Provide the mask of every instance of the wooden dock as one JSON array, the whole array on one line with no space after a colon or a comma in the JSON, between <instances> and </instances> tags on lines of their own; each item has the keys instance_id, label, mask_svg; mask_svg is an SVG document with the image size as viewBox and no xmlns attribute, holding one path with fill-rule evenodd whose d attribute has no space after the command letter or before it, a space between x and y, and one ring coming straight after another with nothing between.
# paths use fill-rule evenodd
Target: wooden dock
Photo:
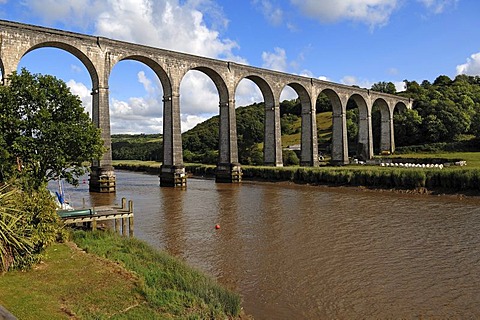
<instances>
[{"instance_id":1,"label":"wooden dock","mask_svg":"<svg viewBox=\"0 0 480 320\"><path fill-rule=\"evenodd\" d=\"M62 218L64 224L77 224L81 223L90 226L92 230L96 230L98 221L102 221L113 220L115 232L120 233L125 236L134 236L134 218L133 201L129 200L127 206L127 200L123 197L121 207L103 206L91 208L92 215L72 216L67 216Z\"/></svg>"}]
</instances>

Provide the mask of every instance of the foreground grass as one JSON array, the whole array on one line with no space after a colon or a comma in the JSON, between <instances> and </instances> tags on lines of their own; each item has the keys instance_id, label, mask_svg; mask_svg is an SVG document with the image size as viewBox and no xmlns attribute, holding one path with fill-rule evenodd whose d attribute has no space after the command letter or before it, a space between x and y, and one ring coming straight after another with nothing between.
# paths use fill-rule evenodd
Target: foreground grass
<instances>
[{"instance_id":1,"label":"foreground grass","mask_svg":"<svg viewBox=\"0 0 480 320\"><path fill-rule=\"evenodd\" d=\"M74 237L75 242L86 251L81 251L72 244L56 244L47 249L45 262L28 272L10 272L0 277L0 303L20 319L67 319L71 317L85 319L200 319L232 318L240 314L240 297L220 286L213 281L174 258L153 249L144 243L135 239L123 238L112 233L98 232L75 232Z\"/></svg>"}]
</instances>

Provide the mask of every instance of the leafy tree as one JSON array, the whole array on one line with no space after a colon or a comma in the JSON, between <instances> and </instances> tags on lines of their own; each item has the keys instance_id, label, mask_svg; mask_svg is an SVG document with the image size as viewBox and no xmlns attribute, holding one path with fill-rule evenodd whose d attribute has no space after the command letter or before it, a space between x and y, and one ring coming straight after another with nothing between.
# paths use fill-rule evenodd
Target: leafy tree
<instances>
[{"instance_id":1,"label":"leafy tree","mask_svg":"<svg viewBox=\"0 0 480 320\"><path fill-rule=\"evenodd\" d=\"M347 136L349 145L354 147L357 142L358 132L359 128L358 124L359 120L358 114L359 116L358 108L356 109L347 110L346 115Z\"/></svg>"},{"instance_id":2,"label":"leafy tree","mask_svg":"<svg viewBox=\"0 0 480 320\"><path fill-rule=\"evenodd\" d=\"M387 82L381 81L383 82L378 82L372 85L371 90L375 91L380 92L391 94L395 94L396 93L396 89L395 85L391 82Z\"/></svg>"},{"instance_id":3,"label":"leafy tree","mask_svg":"<svg viewBox=\"0 0 480 320\"><path fill-rule=\"evenodd\" d=\"M101 157L103 153L103 143L100 138L100 130L95 127L89 117L84 111L79 98L72 94L64 82L50 75L31 74L26 69L22 69L20 73L14 72L8 78L8 86L0 86L0 130L3 136L0 142L4 144L5 149L1 155L4 167L1 177L3 181L15 175L13 168L17 166L22 175L32 188L37 189L50 180L64 178L68 183L78 184L78 177L88 171L82 164L92 159Z\"/></svg>"},{"instance_id":4,"label":"leafy tree","mask_svg":"<svg viewBox=\"0 0 480 320\"><path fill-rule=\"evenodd\" d=\"M421 139L424 138L421 133L422 124L423 120L416 110L408 109L398 113L396 111L394 114L394 124L395 142L396 146L402 146L418 144L422 143Z\"/></svg>"}]
</instances>

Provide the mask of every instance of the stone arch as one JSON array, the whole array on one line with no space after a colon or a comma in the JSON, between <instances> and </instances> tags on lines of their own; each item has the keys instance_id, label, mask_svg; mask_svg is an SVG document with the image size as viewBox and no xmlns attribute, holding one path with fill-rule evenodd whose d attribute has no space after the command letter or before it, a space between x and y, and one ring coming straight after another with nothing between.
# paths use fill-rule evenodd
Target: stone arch
<instances>
[{"instance_id":1,"label":"stone arch","mask_svg":"<svg viewBox=\"0 0 480 320\"><path fill-rule=\"evenodd\" d=\"M31 47L23 53L22 57L31 52L37 49L44 48L55 48L63 50L73 55L81 61L86 68L89 73L92 83L93 88L98 88L100 84L98 72L95 67L93 63L87 55L83 52L77 48L75 46L65 42L53 41L44 41L46 42L41 42Z\"/></svg>"},{"instance_id":2,"label":"stone arch","mask_svg":"<svg viewBox=\"0 0 480 320\"><path fill-rule=\"evenodd\" d=\"M172 94L172 84L170 79L164 68L159 64L155 61L148 57L140 55L128 55L118 60L118 62L111 66L110 72L116 64L121 61L133 60L144 64L150 68L156 74L160 81L162 86L163 92L164 97L170 97Z\"/></svg>"},{"instance_id":3,"label":"stone arch","mask_svg":"<svg viewBox=\"0 0 480 320\"><path fill-rule=\"evenodd\" d=\"M234 99L234 97L230 97L229 94L228 87L227 87L225 79L217 72L211 68L202 66L198 66L190 69L185 72L185 75L188 71L193 70L200 71L206 75L214 82L215 86L216 87L219 94L220 104L232 103L231 99Z\"/></svg>"},{"instance_id":4,"label":"stone arch","mask_svg":"<svg viewBox=\"0 0 480 320\"><path fill-rule=\"evenodd\" d=\"M235 87L235 93L237 90L238 86L243 79L251 80L259 88L264 100L264 145L263 149L264 163L266 165L279 166L283 166L282 158L281 141L280 114L280 110L278 100L275 99L275 96L271 87L265 79L257 75L247 75L237 80Z\"/></svg>"},{"instance_id":5,"label":"stone arch","mask_svg":"<svg viewBox=\"0 0 480 320\"><path fill-rule=\"evenodd\" d=\"M397 112L403 112L408 109L408 106L404 103L406 102L401 101L397 101L394 107L394 111L397 110L399 111Z\"/></svg>"},{"instance_id":6,"label":"stone arch","mask_svg":"<svg viewBox=\"0 0 480 320\"><path fill-rule=\"evenodd\" d=\"M348 162L348 147L346 127L346 100L345 104L340 97L339 93L333 89L328 87L322 89L319 93L319 95L323 93L328 97L332 106L332 133L331 156L331 160L333 164L344 164Z\"/></svg>"},{"instance_id":7,"label":"stone arch","mask_svg":"<svg viewBox=\"0 0 480 320\"><path fill-rule=\"evenodd\" d=\"M358 136L356 148L356 155L359 160L365 161L369 159L373 158L373 146L372 133L371 112L367 103L367 102L363 96L357 93L355 93L350 96L349 101L352 100L354 101L358 110Z\"/></svg>"},{"instance_id":8,"label":"stone arch","mask_svg":"<svg viewBox=\"0 0 480 320\"><path fill-rule=\"evenodd\" d=\"M232 171L240 171L240 165L238 162L238 151L236 126L235 103L234 96L232 97L225 80L220 73L209 67L203 66L197 66L189 69L183 74L182 79L183 79L188 71L193 70L202 72L210 78L214 83L219 95L219 156L216 173L216 181L227 181L231 182L232 178Z\"/></svg>"},{"instance_id":9,"label":"stone arch","mask_svg":"<svg viewBox=\"0 0 480 320\"><path fill-rule=\"evenodd\" d=\"M389 154L393 153L394 149L393 130L393 117L390 106L387 101L382 98L378 98L373 102L372 106L378 108L380 113L380 153L385 153Z\"/></svg>"},{"instance_id":10,"label":"stone arch","mask_svg":"<svg viewBox=\"0 0 480 320\"><path fill-rule=\"evenodd\" d=\"M285 85L292 88L297 94L301 104L301 144L300 165L305 166L318 166L318 150L317 133L315 112L315 108L312 104L312 100L311 96L307 90L302 84L295 82Z\"/></svg>"},{"instance_id":11,"label":"stone arch","mask_svg":"<svg viewBox=\"0 0 480 320\"><path fill-rule=\"evenodd\" d=\"M265 106L270 105L274 105L275 103L275 99L273 91L271 87L266 80L261 77L257 75L248 75L241 78L237 80L235 86L235 90L236 92L238 86L243 79L247 79L250 80L256 84L260 90L264 99L265 105Z\"/></svg>"}]
</instances>

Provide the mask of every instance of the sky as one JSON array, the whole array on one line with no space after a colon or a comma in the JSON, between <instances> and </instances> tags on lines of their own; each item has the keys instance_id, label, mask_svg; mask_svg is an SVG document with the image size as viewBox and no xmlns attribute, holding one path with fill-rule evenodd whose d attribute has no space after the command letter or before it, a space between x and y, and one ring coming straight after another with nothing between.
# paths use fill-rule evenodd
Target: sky
<instances>
[{"instance_id":1,"label":"sky","mask_svg":"<svg viewBox=\"0 0 480 320\"><path fill-rule=\"evenodd\" d=\"M433 80L441 74L454 78L457 74L480 75L480 1L474 0L183 0L0 0L0 19L54 28L120 40L286 72L340 83L368 88L380 81L393 82L399 91L403 90L403 80L414 81ZM123 61L114 67L109 79L111 127L112 133L161 133L163 128L162 89L159 81L149 68L139 62ZM80 97L86 110L91 113L91 98L92 82L85 67L77 58L60 49L42 48L30 52L23 57L18 68L25 67L33 73L51 74L65 81L74 93ZM218 93L212 81L199 71L189 71L182 81L180 91L182 132L218 113ZM260 91L249 79L241 82L235 97L237 107L263 101ZM293 99L297 94L287 86L280 99Z\"/></svg>"}]
</instances>

